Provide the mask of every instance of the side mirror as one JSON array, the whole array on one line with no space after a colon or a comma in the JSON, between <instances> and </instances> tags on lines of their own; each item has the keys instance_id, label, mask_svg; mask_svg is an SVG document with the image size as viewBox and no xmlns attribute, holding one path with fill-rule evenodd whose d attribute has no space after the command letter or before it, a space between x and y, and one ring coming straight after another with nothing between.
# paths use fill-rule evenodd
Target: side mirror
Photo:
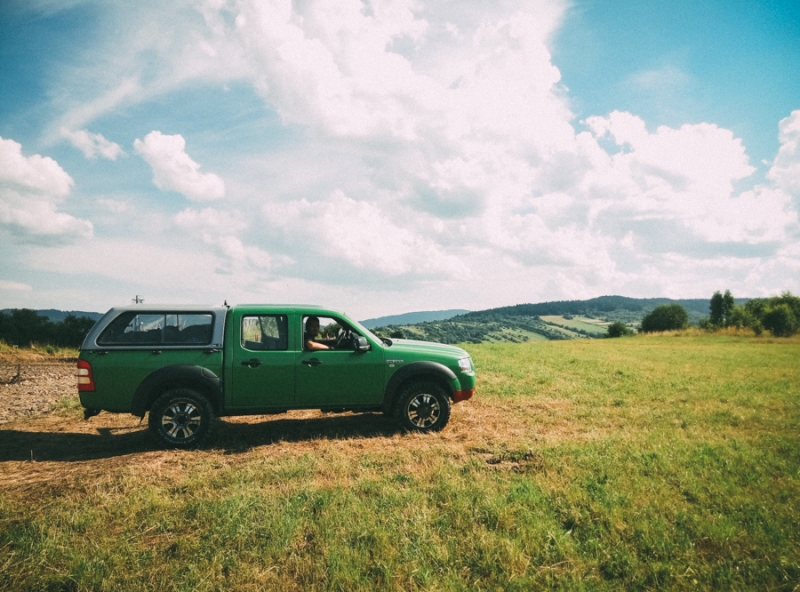
<instances>
[{"instance_id":1,"label":"side mirror","mask_svg":"<svg viewBox=\"0 0 800 592\"><path fill-rule=\"evenodd\" d=\"M354 348L355 352L365 352L370 350L371 346L366 337L360 336L354 337Z\"/></svg>"}]
</instances>

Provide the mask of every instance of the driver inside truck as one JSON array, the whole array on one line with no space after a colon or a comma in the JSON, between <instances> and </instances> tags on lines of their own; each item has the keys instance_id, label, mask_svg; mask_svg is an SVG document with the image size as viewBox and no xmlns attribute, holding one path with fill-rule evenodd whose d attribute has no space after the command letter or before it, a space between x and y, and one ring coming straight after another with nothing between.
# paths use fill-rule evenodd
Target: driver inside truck
<instances>
[{"instance_id":1,"label":"driver inside truck","mask_svg":"<svg viewBox=\"0 0 800 592\"><path fill-rule=\"evenodd\" d=\"M306 317L304 337L304 348L308 350L327 350L332 349L327 345L320 343L316 340L320 329L320 321L318 317L314 316Z\"/></svg>"}]
</instances>

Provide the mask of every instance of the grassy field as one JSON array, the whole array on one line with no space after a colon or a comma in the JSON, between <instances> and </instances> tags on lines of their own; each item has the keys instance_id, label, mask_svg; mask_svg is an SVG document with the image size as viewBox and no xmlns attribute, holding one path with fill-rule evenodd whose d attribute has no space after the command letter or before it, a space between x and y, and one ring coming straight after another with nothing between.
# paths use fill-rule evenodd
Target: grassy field
<instances>
[{"instance_id":1,"label":"grassy field","mask_svg":"<svg viewBox=\"0 0 800 592\"><path fill-rule=\"evenodd\" d=\"M547 315L539 317L547 323L570 329L581 330L593 335L598 336L606 334L609 323L601 320L579 316L575 316L570 319L566 319L562 316Z\"/></svg>"},{"instance_id":2,"label":"grassy field","mask_svg":"<svg viewBox=\"0 0 800 592\"><path fill-rule=\"evenodd\" d=\"M134 417L104 414L83 423L74 399L66 399L52 414L0 426L0 590L590 590L649 589L800 590L800 340L698 335L468 346L479 370L479 391L473 400L455 406L451 423L440 435L405 435L384 417L295 412L278 418L254 417L222 420L210 445L195 452L160 451Z\"/></svg>"}]
</instances>

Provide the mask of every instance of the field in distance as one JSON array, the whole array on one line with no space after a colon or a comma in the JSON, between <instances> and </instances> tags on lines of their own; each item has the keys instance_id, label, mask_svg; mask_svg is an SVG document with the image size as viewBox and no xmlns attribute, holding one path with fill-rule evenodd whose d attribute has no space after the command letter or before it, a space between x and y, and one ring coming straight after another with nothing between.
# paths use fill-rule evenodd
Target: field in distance
<instances>
[{"instance_id":1,"label":"field in distance","mask_svg":"<svg viewBox=\"0 0 800 592\"><path fill-rule=\"evenodd\" d=\"M467 345L479 371L478 392L472 400L457 405L444 432L423 436L403 433L384 416L305 412L221 420L208 447L195 451L159 450L136 417L104 413L84 423L72 392L50 413L0 424L0 589L389 590L528 590L711 589L794 590L800 582L800 379L800 340L686 334L610 339Z\"/></svg>"},{"instance_id":2,"label":"field in distance","mask_svg":"<svg viewBox=\"0 0 800 592\"><path fill-rule=\"evenodd\" d=\"M539 317L546 323L570 330L574 333L581 331L596 336L604 336L607 332L607 327L612 323L610 322L598 319L579 316L546 315Z\"/></svg>"}]
</instances>

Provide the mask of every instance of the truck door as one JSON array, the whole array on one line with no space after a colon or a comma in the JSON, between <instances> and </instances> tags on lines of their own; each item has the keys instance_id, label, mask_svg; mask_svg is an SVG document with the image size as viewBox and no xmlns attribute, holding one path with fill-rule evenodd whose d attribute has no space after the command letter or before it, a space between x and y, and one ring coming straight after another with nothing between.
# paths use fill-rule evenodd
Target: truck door
<instances>
[{"instance_id":1,"label":"truck door","mask_svg":"<svg viewBox=\"0 0 800 592\"><path fill-rule=\"evenodd\" d=\"M226 394L226 407L230 409L287 408L294 406L295 392L295 371L294 358L296 353L290 349L289 338L289 317L285 314L263 314L256 311L249 312L236 310L234 317L231 372L232 376L231 390Z\"/></svg>"},{"instance_id":2,"label":"truck door","mask_svg":"<svg viewBox=\"0 0 800 592\"><path fill-rule=\"evenodd\" d=\"M298 407L345 407L351 405L381 405L383 398L384 376L384 357L383 350L375 347L365 352L355 352L352 347L347 349L309 350L305 348L305 334L302 342L298 349L296 367L296 403ZM335 317L320 317L320 332L317 341L325 346L333 346L338 329L347 323ZM299 319L303 324L299 329L304 332L307 319L312 315L307 315Z\"/></svg>"}]
</instances>

